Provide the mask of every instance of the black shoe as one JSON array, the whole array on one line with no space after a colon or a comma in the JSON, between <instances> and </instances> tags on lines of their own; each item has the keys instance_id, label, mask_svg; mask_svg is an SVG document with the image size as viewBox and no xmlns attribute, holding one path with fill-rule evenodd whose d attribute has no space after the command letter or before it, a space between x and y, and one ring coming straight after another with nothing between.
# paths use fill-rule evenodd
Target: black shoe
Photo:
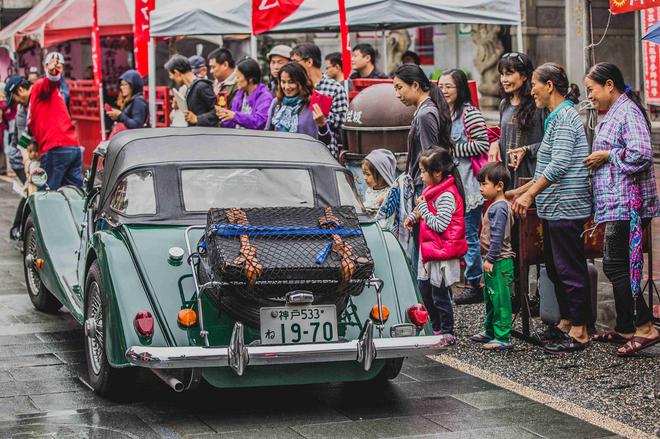
<instances>
[{"instance_id":1,"label":"black shoe","mask_svg":"<svg viewBox=\"0 0 660 439\"><path fill-rule=\"evenodd\" d=\"M459 305L466 304L473 304L483 302L483 287L480 285L467 285L462 292L455 295L454 298L454 303Z\"/></svg>"},{"instance_id":2,"label":"black shoe","mask_svg":"<svg viewBox=\"0 0 660 439\"><path fill-rule=\"evenodd\" d=\"M544 351L548 354L558 354L574 352L580 351L585 349L589 344L589 342L582 343L577 341L572 337L565 333L561 340L549 343L544 346Z\"/></svg>"},{"instance_id":3,"label":"black shoe","mask_svg":"<svg viewBox=\"0 0 660 439\"><path fill-rule=\"evenodd\" d=\"M564 337L568 335L555 326L549 326L545 331L538 335L539 340L544 344L552 343L561 341Z\"/></svg>"}]
</instances>

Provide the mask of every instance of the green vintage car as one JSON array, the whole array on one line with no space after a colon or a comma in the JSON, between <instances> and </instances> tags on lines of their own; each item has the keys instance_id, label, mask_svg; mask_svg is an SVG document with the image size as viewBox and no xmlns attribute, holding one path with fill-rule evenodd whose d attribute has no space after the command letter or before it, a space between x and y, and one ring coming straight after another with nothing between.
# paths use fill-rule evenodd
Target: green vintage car
<instances>
[{"instance_id":1,"label":"green vintage car","mask_svg":"<svg viewBox=\"0 0 660 439\"><path fill-rule=\"evenodd\" d=\"M405 254L395 237L365 215L353 188L350 174L330 155L323 144L306 136L254 131L195 128L126 130L98 147L83 190L72 187L37 192L29 198L23 218L23 232L26 284L31 301L39 311L54 312L64 305L84 328L89 383L100 395L108 395L131 383L138 368L149 369L176 391L192 388L203 379L216 388L391 379L399 373L404 357L435 352L442 349L440 336L429 335L428 314L421 303ZM230 209L299 207L354 212L360 223L351 233L366 241L373 272L348 294L337 293L331 302L314 299L314 291L295 290L257 302L241 299L241 290L219 281L206 279L200 265L210 263L202 256L209 208ZM255 243L257 258L263 246ZM341 277L343 273L330 271L332 276ZM346 257L349 264L360 258ZM295 241L286 247L295 250ZM255 278L251 286L263 280Z\"/></svg>"}]
</instances>

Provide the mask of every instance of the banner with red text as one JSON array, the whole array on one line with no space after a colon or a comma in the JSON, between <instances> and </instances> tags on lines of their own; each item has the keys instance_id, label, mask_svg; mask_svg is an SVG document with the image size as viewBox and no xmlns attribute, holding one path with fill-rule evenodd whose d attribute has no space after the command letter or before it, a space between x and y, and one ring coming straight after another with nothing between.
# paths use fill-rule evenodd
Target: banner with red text
<instances>
[{"instance_id":1,"label":"banner with red text","mask_svg":"<svg viewBox=\"0 0 660 439\"><path fill-rule=\"evenodd\" d=\"M266 32L272 29L297 10L300 5L302 4L303 0L252 0L252 20L253 34L256 35Z\"/></svg>"},{"instance_id":2,"label":"banner with red text","mask_svg":"<svg viewBox=\"0 0 660 439\"><path fill-rule=\"evenodd\" d=\"M610 11L614 14L618 14L641 10L653 7L660 7L660 0L610 0Z\"/></svg>"},{"instance_id":3,"label":"banner with red text","mask_svg":"<svg viewBox=\"0 0 660 439\"><path fill-rule=\"evenodd\" d=\"M647 41L642 41L643 47L643 63L644 79L645 103L653 105L660 105L660 45ZM660 7L655 7L641 11L641 26L642 35L646 34L651 26L660 19Z\"/></svg>"},{"instance_id":4,"label":"banner with red text","mask_svg":"<svg viewBox=\"0 0 660 439\"><path fill-rule=\"evenodd\" d=\"M98 5L97 0L93 0L92 34L91 36L92 63L94 76L94 84L97 89L102 87L102 70L100 56L101 52L100 37L100 31L98 23Z\"/></svg>"},{"instance_id":5,"label":"banner with red text","mask_svg":"<svg viewBox=\"0 0 660 439\"><path fill-rule=\"evenodd\" d=\"M148 75L148 45L150 37L150 12L155 8L155 0L135 0L135 13L134 36L135 68L143 77Z\"/></svg>"}]
</instances>

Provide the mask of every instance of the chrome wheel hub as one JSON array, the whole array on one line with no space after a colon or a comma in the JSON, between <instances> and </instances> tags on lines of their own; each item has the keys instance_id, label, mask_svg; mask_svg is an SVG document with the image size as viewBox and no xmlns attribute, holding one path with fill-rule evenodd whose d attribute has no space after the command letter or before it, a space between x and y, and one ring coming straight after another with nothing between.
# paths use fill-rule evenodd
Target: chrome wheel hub
<instances>
[{"instance_id":1,"label":"chrome wheel hub","mask_svg":"<svg viewBox=\"0 0 660 439\"><path fill-rule=\"evenodd\" d=\"M100 373L104 349L103 313L99 286L97 282L93 281L88 292L89 296L88 313L87 319L84 327L92 372L96 375Z\"/></svg>"},{"instance_id":2,"label":"chrome wheel hub","mask_svg":"<svg viewBox=\"0 0 660 439\"><path fill-rule=\"evenodd\" d=\"M27 284L30 294L34 296L38 295L41 289L41 281L38 273L34 266L34 262L37 258L37 242L33 227L26 232L26 245L25 249L24 262L26 269L26 278Z\"/></svg>"}]
</instances>

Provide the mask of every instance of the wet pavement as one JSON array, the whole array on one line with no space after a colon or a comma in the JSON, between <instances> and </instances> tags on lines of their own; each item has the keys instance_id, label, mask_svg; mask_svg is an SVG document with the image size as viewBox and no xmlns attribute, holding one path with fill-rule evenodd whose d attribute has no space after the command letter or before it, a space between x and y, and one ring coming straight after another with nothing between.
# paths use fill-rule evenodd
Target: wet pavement
<instances>
[{"instance_id":1,"label":"wet pavement","mask_svg":"<svg viewBox=\"0 0 660 439\"><path fill-rule=\"evenodd\" d=\"M485 438L591 438L616 437L613 433L561 412L564 408L526 398L489 382L469 375L425 357L407 360L401 375L394 382L381 386L366 384L334 384L227 390L203 388L193 392L176 394L146 370L120 401L111 401L96 396L85 383L86 377L82 330L64 309L54 316L34 311L25 291L20 255L8 239L8 229L18 200L7 182L0 182L0 437L131 438L225 437L230 438L384 438L388 437ZM528 362L518 364L522 368L537 365L535 357L527 357ZM557 387L570 387L570 383L558 382Z\"/></svg>"}]
</instances>

